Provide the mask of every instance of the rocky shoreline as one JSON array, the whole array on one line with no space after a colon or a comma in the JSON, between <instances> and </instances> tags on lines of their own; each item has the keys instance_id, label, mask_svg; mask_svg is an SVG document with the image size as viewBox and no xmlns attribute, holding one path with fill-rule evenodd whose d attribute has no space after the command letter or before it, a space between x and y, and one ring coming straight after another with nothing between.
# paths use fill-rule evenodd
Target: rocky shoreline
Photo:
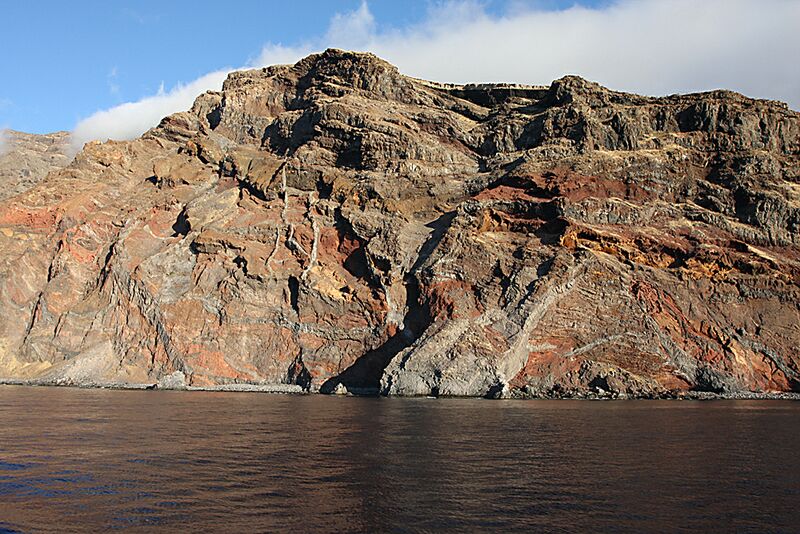
<instances>
[{"instance_id":1,"label":"rocky shoreline","mask_svg":"<svg viewBox=\"0 0 800 534\"><path fill-rule=\"evenodd\" d=\"M97 383L74 383L63 381L22 380L15 379L0 379L0 386L54 387L62 387L82 389L144 390L197 391L244 392L251 392L281 394L307 394L300 386L289 384L224 384L208 386L167 386L156 383L131 383L119 382Z\"/></svg>"},{"instance_id":2,"label":"rocky shoreline","mask_svg":"<svg viewBox=\"0 0 800 534\"><path fill-rule=\"evenodd\" d=\"M327 393L307 390L292 384L225 384L209 386L166 386L155 383L70 383L54 381L7 379L0 379L0 386L43 387L59 387L63 388L156 391L218 392L259 393L286 395L327 395L361 397L382 397L378 390L353 392L341 389ZM682 401L687 400L703 401L726 400L781 400L800 401L800 393L790 392L748 392L722 393L694 391L667 392L663 394L656 394L636 396L604 392L581 392L577 391L571 394L532 395L515 392L509 395L502 395L478 397L470 396L448 396L434 397L423 395L406 396L388 395L395 398L470 398L496 400L670 400Z\"/></svg>"}]
</instances>

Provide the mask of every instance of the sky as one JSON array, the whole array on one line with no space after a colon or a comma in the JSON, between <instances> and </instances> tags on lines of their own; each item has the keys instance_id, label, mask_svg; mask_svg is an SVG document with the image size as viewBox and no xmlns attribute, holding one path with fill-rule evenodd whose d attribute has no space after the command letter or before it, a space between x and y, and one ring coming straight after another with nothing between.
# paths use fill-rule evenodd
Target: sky
<instances>
[{"instance_id":1,"label":"sky","mask_svg":"<svg viewBox=\"0 0 800 534\"><path fill-rule=\"evenodd\" d=\"M162 116L190 107L194 98L205 90L218 90L229 70L293 62L310 53L333 47L373 52L397 65L404 74L445 82L511 82L545 84L566 74L577 74L615 89L656 95L726 88L755 97L779 99L800 110L800 71L795 64L800 48L800 0L382 0L242 1L214 2L174 0L126 2L112 0L72 2L30 0L3 4L4 26L0 36L0 127L38 133L70 129L76 145L95 138L132 138L158 123Z\"/></svg>"}]
</instances>

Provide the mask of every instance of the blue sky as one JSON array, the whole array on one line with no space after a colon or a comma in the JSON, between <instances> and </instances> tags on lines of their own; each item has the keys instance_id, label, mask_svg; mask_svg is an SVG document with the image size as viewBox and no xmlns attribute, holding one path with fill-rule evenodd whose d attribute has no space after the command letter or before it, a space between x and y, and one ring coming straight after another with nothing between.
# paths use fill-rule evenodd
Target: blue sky
<instances>
[{"instance_id":1,"label":"blue sky","mask_svg":"<svg viewBox=\"0 0 800 534\"><path fill-rule=\"evenodd\" d=\"M242 1L220 2L147 0L128 3L110 0L77 2L45 1L6 2L3 8L5 25L0 35L0 126L37 133L72 129L88 120L91 125L84 137L123 138L140 134L155 118L115 131L131 114L159 116L185 107L203 90L216 88L227 70L293 60L328 46L372 50L398 65L404 73L445 81L514 81L544 84L564 74L579 74L618 89L657 94L727 87L754 96L787 99L795 109L800 101L800 76L791 72L799 49L800 0L500 0L308 1L304 2ZM121 106L127 114L115 114L121 104L138 102L137 107Z\"/></svg>"}]
</instances>

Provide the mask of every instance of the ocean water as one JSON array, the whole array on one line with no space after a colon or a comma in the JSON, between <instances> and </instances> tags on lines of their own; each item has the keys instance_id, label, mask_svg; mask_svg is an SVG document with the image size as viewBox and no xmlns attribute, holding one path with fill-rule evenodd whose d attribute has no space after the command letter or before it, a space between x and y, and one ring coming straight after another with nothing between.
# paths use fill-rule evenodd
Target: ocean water
<instances>
[{"instance_id":1,"label":"ocean water","mask_svg":"<svg viewBox=\"0 0 800 534\"><path fill-rule=\"evenodd\" d=\"M798 532L800 524L800 401L495 401L472 399L353 398L205 392L119 391L0 386L0 532L146 531L207 530L226 532L460 532L471 531L600 532Z\"/></svg>"}]
</instances>

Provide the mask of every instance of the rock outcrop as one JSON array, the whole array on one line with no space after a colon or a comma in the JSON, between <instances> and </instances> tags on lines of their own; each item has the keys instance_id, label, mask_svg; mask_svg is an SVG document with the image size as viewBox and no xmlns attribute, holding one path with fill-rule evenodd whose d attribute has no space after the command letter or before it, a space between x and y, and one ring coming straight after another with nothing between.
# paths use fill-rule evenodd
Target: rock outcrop
<instances>
[{"instance_id":1,"label":"rock outcrop","mask_svg":"<svg viewBox=\"0 0 800 534\"><path fill-rule=\"evenodd\" d=\"M593 393L626 396L655 396L690 390L728 393L800 391L800 116L782 103L749 99L727 91L653 98L615 92L576 77L565 77L546 87L510 85L445 85L409 78L373 55L329 50L296 63L231 74L220 91L200 95L191 110L170 116L136 141L89 143L70 165L0 203L0 376L60 383L178 383L182 385L291 384L313 391L409 395L566 396Z\"/></svg>"},{"instance_id":2,"label":"rock outcrop","mask_svg":"<svg viewBox=\"0 0 800 534\"><path fill-rule=\"evenodd\" d=\"M50 172L64 167L69 164L71 157L70 153L69 132L61 132L42 135L30 134L10 130L0 131L0 184L0 202L25 191L36 184Z\"/></svg>"}]
</instances>

